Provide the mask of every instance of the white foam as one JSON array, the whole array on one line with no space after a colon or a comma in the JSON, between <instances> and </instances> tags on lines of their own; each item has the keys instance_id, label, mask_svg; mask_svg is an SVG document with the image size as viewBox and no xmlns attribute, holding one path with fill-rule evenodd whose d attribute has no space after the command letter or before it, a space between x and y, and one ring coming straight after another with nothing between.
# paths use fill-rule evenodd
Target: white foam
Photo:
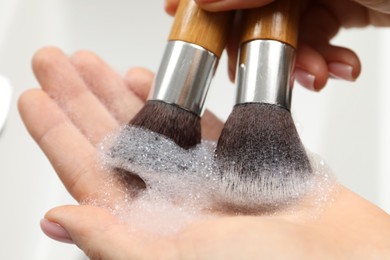
<instances>
[{"instance_id":1,"label":"white foam","mask_svg":"<svg viewBox=\"0 0 390 260\"><path fill-rule=\"evenodd\" d=\"M221 214L242 214L246 212L253 214L276 214L290 208L295 208L300 199L308 195L314 198L310 201L314 206L319 205L328 199L327 196L334 182L333 177L322 160L316 156L310 155L313 171L302 183L293 183L297 180L289 180L278 190L271 191L278 194L267 194L263 192L257 197L252 192L246 197L240 194L238 201L226 187L223 180L223 173L219 173L215 160L214 153L216 144L212 142L204 142L192 149L186 150L179 147L167 138L152 132L135 127L125 126L119 131L106 137L100 148L103 166L115 177L115 172L111 169L121 169L137 175L145 182L146 188L140 191L135 198L130 198L125 190L122 197L111 210L125 221L129 221L134 228L143 230L150 233L164 235L177 232L190 223L196 220L211 217L214 213ZM299 191L295 192L285 191L293 187L301 187Z\"/></svg>"},{"instance_id":2,"label":"white foam","mask_svg":"<svg viewBox=\"0 0 390 260\"><path fill-rule=\"evenodd\" d=\"M213 152L216 144L205 142L193 149L187 150L180 148L172 141L160 135L139 128L126 126L118 133L108 137L101 147L103 162L104 165L110 168L119 168L138 175L146 183L146 188L145 193L150 193L168 201L176 201L181 200L181 203L194 205L200 200L204 204L214 194L218 184L216 175L214 169Z\"/></svg>"}]
</instances>

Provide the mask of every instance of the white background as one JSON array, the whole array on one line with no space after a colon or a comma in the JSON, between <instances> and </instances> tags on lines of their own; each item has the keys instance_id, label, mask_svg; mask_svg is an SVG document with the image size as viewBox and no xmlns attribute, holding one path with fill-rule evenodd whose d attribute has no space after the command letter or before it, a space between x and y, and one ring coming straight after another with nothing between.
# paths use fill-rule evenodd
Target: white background
<instances>
[{"instance_id":1,"label":"white background","mask_svg":"<svg viewBox=\"0 0 390 260\"><path fill-rule=\"evenodd\" d=\"M39 221L47 210L57 205L74 202L67 194L45 157L29 136L20 119L16 107L16 99L23 90L39 86L31 73L30 62L33 53L39 48L46 45L57 45L70 54L79 49L88 49L96 52L123 75L129 67L140 65L155 70L159 64L172 20L163 11L163 0L150 1L114 0L0 0L0 74L9 78L14 88L14 96L7 125L0 137L0 203L1 207L0 222L0 259L83 259L84 257L75 246L57 243L45 237L40 230ZM351 47L360 55L363 65L362 75L355 84L336 80L330 82L325 90L320 93L312 93L296 85L293 98L293 115L304 143L311 150L321 155L328 163L343 184L367 199L390 212L390 181L389 160L390 106L388 100L390 96L390 64L389 60L390 30L370 28L343 32L334 42ZM225 56L212 85L207 106L223 119L228 116L234 101L234 86L227 79Z\"/></svg>"}]
</instances>

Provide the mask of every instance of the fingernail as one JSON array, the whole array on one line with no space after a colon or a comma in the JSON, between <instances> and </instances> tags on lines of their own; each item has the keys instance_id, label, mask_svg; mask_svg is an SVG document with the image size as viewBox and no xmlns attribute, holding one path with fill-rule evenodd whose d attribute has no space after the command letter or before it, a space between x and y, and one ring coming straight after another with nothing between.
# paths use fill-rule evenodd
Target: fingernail
<instances>
[{"instance_id":1,"label":"fingernail","mask_svg":"<svg viewBox=\"0 0 390 260\"><path fill-rule=\"evenodd\" d=\"M315 76L312 74L311 74L304 70L298 68L296 69L295 70L295 77L298 82L305 87L313 91L317 91L314 86L315 80Z\"/></svg>"},{"instance_id":2,"label":"fingernail","mask_svg":"<svg viewBox=\"0 0 390 260\"><path fill-rule=\"evenodd\" d=\"M60 225L56 223L50 221L46 219L42 219L40 222L40 225L43 232L49 237L55 240L66 243L74 243L68 232Z\"/></svg>"},{"instance_id":3,"label":"fingernail","mask_svg":"<svg viewBox=\"0 0 390 260\"><path fill-rule=\"evenodd\" d=\"M333 62L328 64L329 69L329 73L331 77L339 79L343 79L349 81L355 81L356 79L357 78L353 77L353 67L349 65L343 63L337 62Z\"/></svg>"}]
</instances>

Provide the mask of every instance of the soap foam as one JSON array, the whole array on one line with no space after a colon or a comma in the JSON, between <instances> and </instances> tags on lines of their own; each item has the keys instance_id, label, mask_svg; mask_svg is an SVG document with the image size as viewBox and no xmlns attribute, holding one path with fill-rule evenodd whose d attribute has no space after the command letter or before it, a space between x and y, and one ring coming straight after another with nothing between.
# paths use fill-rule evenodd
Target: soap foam
<instances>
[{"instance_id":1,"label":"soap foam","mask_svg":"<svg viewBox=\"0 0 390 260\"><path fill-rule=\"evenodd\" d=\"M107 168L118 168L137 175L145 182L146 188L144 192L153 194L153 196L162 198L173 202L180 201L181 204L186 204L195 205L200 200L203 205L215 194L219 184L214 170L213 153L216 144L205 142L193 149L187 150L183 149L170 140L156 133L152 132L136 127L126 126L116 135L109 136L101 147L103 163Z\"/></svg>"},{"instance_id":2,"label":"soap foam","mask_svg":"<svg viewBox=\"0 0 390 260\"><path fill-rule=\"evenodd\" d=\"M223 177L224 173L219 172L214 153L216 146L214 142L204 141L194 148L187 150L183 149L170 140L156 133L138 127L124 126L117 132L107 136L100 146L100 153L103 166L111 173L113 178L123 175L132 174L139 176L145 184L144 188L139 190L136 196L130 195L131 187L126 188L121 199L116 201L116 206L111 208L112 212L127 222L135 229L146 231L152 234L165 235L175 233L196 220L223 215L253 214L258 215L284 213L289 210L296 210L301 201L310 196L310 206L318 207L328 200L330 191L336 182L323 161L317 156L310 154L310 158L313 170L312 174L306 174L307 178L298 180L301 183L293 183L297 180L286 180L286 183L268 194L261 191L256 195L251 191L249 182L247 187L241 187L240 190L248 190L252 192L241 192L236 196L227 188ZM288 191L293 187L300 187L299 191L294 192Z\"/></svg>"}]
</instances>

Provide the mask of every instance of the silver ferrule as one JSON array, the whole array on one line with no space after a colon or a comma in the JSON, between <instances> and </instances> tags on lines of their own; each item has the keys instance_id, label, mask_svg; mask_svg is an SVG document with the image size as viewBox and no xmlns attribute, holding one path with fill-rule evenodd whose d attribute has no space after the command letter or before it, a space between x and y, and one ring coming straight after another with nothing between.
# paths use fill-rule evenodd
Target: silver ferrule
<instances>
[{"instance_id":1,"label":"silver ferrule","mask_svg":"<svg viewBox=\"0 0 390 260\"><path fill-rule=\"evenodd\" d=\"M167 45L162 61L154 81L152 94L149 99L163 101L170 104L174 104L199 116L202 114L206 97L212 77L214 73L217 62L217 57L211 52L197 45L181 41L170 41Z\"/></svg>"},{"instance_id":2,"label":"silver ferrule","mask_svg":"<svg viewBox=\"0 0 390 260\"><path fill-rule=\"evenodd\" d=\"M293 71L293 67L295 55L295 50L292 46L273 40L255 40L244 44L241 48L237 79L238 81L237 104L248 103L265 103L278 105L290 110L291 104L291 92L293 84L291 77Z\"/></svg>"}]
</instances>

